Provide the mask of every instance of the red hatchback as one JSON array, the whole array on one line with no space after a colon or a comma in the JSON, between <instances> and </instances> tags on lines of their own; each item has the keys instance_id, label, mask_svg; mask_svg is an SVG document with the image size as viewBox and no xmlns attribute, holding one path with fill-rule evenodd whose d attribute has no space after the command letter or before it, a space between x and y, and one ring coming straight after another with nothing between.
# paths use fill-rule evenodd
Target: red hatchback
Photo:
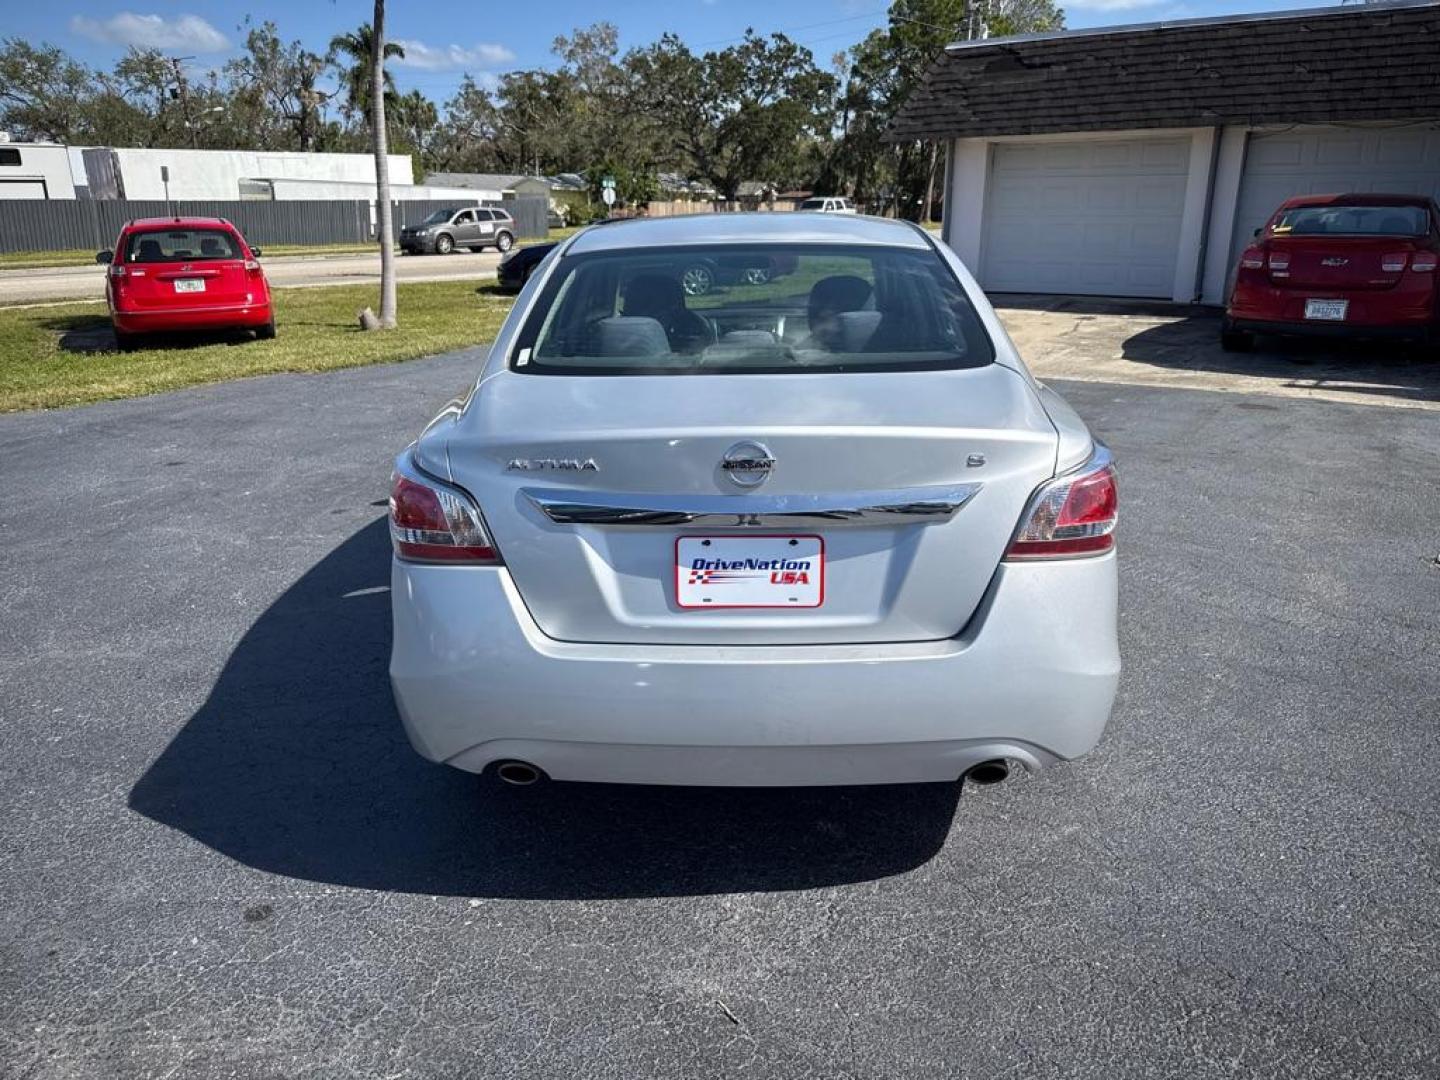
<instances>
[{"instance_id":1,"label":"red hatchback","mask_svg":"<svg viewBox=\"0 0 1440 1080\"><path fill-rule=\"evenodd\" d=\"M1257 333L1399 338L1427 342L1440 341L1440 209L1431 198L1403 195L1349 194L1301 196L1286 201L1243 252L1228 302L1222 332L1222 346L1229 351L1249 351Z\"/></svg>"},{"instance_id":2,"label":"red hatchback","mask_svg":"<svg viewBox=\"0 0 1440 1080\"><path fill-rule=\"evenodd\" d=\"M235 226L222 218L173 218L132 220L121 229L114 251L100 251L96 261L108 264L107 299L117 344L123 349L135 348L147 333L250 328L260 338L274 338L276 330L270 289L259 260L260 250L249 246Z\"/></svg>"}]
</instances>

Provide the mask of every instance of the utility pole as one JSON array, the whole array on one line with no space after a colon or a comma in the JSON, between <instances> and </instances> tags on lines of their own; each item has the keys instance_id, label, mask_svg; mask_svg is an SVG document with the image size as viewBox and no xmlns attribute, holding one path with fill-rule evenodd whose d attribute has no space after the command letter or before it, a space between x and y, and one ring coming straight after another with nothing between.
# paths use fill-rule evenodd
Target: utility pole
<instances>
[{"instance_id":1,"label":"utility pole","mask_svg":"<svg viewBox=\"0 0 1440 1080\"><path fill-rule=\"evenodd\" d=\"M194 59L194 57L168 57L174 71L186 127L189 131L191 144L193 149L198 149L198 132L191 113L190 102L187 84L183 73L182 62Z\"/></svg>"}]
</instances>

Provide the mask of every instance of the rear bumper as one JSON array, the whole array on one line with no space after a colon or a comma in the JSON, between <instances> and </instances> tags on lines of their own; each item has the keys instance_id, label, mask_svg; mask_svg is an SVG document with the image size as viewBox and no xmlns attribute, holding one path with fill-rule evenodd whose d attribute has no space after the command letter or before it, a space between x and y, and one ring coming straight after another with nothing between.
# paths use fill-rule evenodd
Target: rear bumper
<instances>
[{"instance_id":1,"label":"rear bumper","mask_svg":"<svg viewBox=\"0 0 1440 1080\"><path fill-rule=\"evenodd\" d=\"M171 331L229 328L252 328L267 325L272 317L272 306L268 303L243 305L230 305L178 310L132 311L115 310L112 314L112 322L115 329L124 333L159 333Z\"/></svg>"},{"instance_id":2,"label":"rear bumper","mask_svg":"<svg viewBox=\"0 0 1440 1080\"><path fill-rule=\"evenodd\" d=\"M1436 324L1432 321L1397 324L1368 324L1352 322L1286 321L1230 317L1227 321L1230 328L1254 333L1322 338L1373 338L1404 341L1428 341L1436 334Z\"/></svg>"},{"instance_id":3,"label":"rear bumper","mask_svg":"<svg viewBox=\"0 0 1440 1080\"><path fill-rule=\"evenodd\" d=\"M504 569L430 566L394 561L392 576L394 627L391 678L399 711L413 747L426 758L475 772L506 758L528 761L560 780L709 785L805 785L953 781L978 761L1010 756L1032 770L1082 755L1098 743L1110 713L1120 668L1116 629L1116 563L1112 553L1092 560L1002 565L980 610L962 636L942 641L888 645L732 647L578 644L549 639L534 624Z\"/></svg>"}]
</instances>

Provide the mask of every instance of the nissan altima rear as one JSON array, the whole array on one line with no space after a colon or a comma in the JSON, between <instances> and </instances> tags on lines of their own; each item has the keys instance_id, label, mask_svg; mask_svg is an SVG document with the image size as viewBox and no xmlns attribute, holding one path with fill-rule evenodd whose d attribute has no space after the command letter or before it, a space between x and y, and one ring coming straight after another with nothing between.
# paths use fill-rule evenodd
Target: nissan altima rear
<instances>
[{"instance_id":1,"label":"nissan altima rear","mask_svg":"<svg viewBox=\"0 0 1440 1080\"><path fill-rule=\"evenodd\" d=\"M588 230L567 241L526 285L469 396L447 407L396 460L391 496L394 638L390 675L411 743L424 757L475 772L502 765L512 777L675 784L784 785L949 781L1011 761L1033 770L1083 755L1102 737L1120 669L1116 636L1116 476L1109 455L1062 400L1030 377L975 282L948 250L910 225L856 217L756 214L637 221ZM683 273L698 260L757 269L698 297L684 290Z\"/></svg>"}]
</instances>

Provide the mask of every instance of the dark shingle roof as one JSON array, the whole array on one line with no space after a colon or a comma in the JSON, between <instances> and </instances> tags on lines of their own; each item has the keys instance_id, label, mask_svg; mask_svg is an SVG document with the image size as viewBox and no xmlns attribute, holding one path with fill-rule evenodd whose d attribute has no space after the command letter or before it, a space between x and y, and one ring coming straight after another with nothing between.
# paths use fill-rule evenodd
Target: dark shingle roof
<instances>
[{"instance_id":1,"label":"dark shingle roof","mask_svg":"<svg viewBox=\"0 0 1440 1080\"><path fill-rule=\"evenodd\" d=\"M1237 19L1212 19L1101 31L1082 31L951 45L933 64L920 91L899 111L886 136L892 140L1234 124L1311 123L1440 117L1440 2L1404 2L1313 10Z\"/></svg>"}]
</instances>

